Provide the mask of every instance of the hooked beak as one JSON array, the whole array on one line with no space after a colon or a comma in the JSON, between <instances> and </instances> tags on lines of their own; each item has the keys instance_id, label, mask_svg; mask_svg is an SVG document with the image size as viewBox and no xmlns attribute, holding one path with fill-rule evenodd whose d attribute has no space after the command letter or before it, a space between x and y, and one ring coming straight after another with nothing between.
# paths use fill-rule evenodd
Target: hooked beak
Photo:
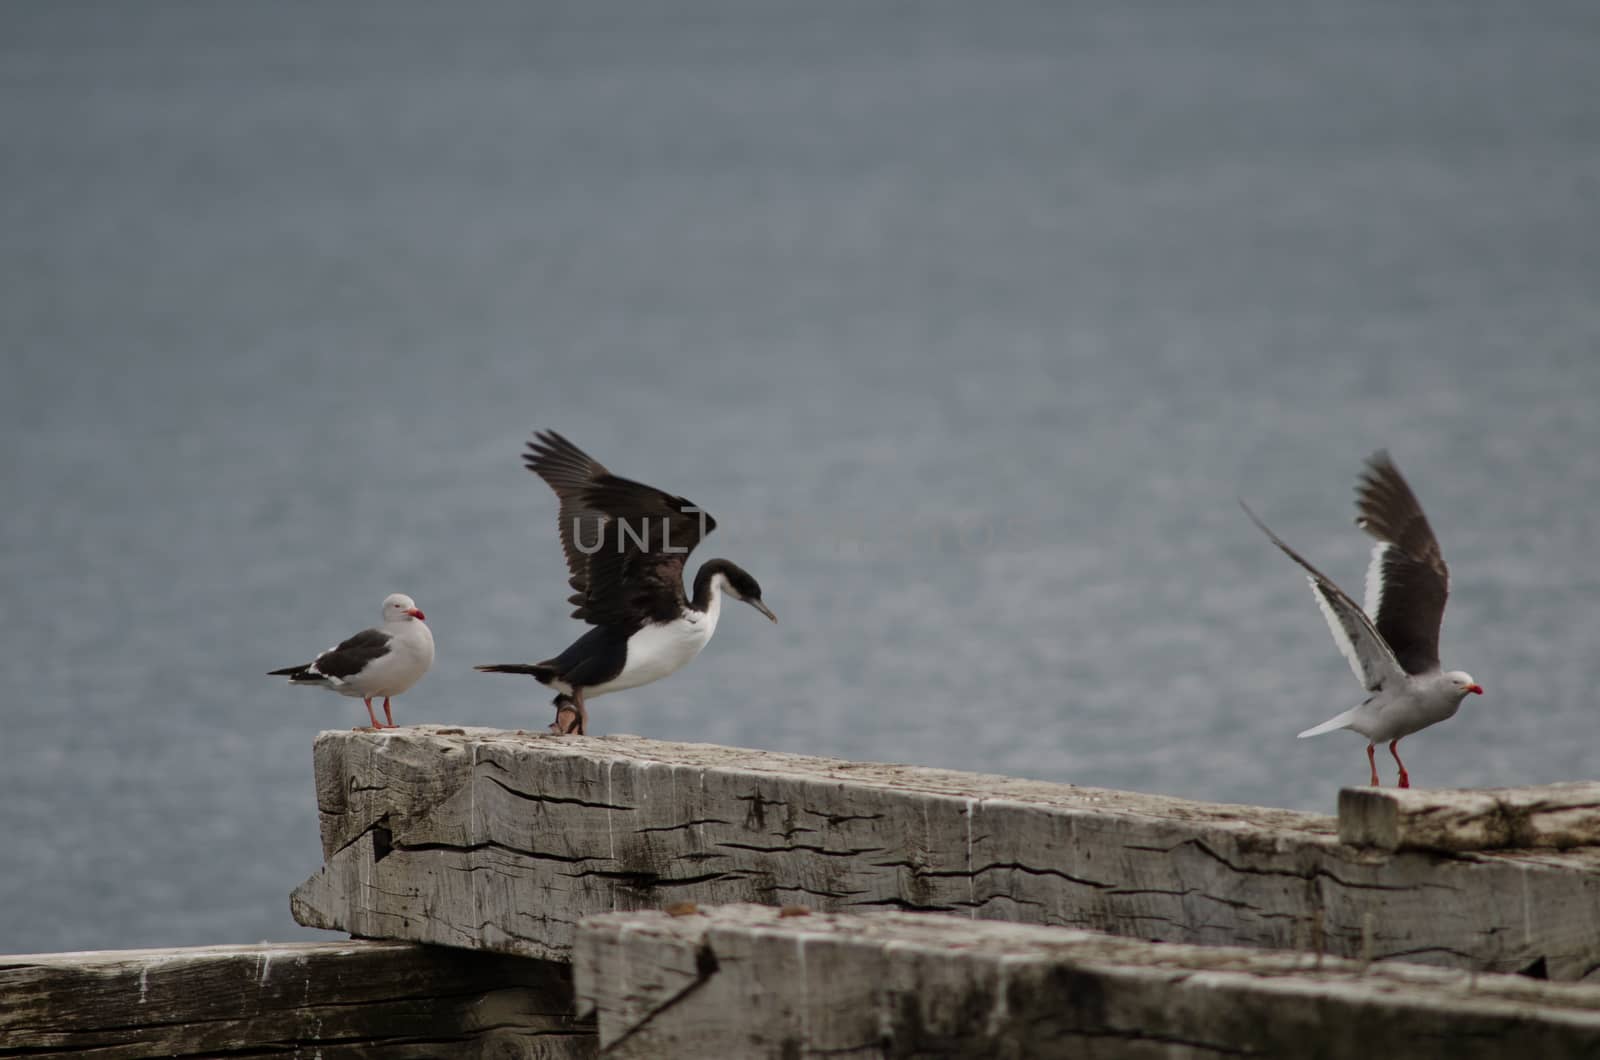
<instances>
[{"instance_id":1,"label":"hooked beak","mask_svg":"<svg viewBox=\"0 0 1600 1060\"><path fill-rule=\"evenodd\" d=\"M744 601L759 611L775 624L778 621L774 613L759 599L750 599L748 598Z\"/></svg>"},{"instance_id":2,"label":"hooked beak","mask_svg":"<svg viewBox=\"0 0 1600 1060\"><path fill-rule=\"evenodd\" d=\"M408 610L404 613L414 618L420 620L424 620L425 616L421 609L413 608Z\"/></svg>"},{"instance_id":3,"label":"hooked beak","mask_svg":"<svg viewBox=\"0 0 1600 1060\"><path fill-rule=\"evenodd\" d=\"M1480 684L1472 684L1465 687L1466 692L1480 695L1484 694L1484 690Z\"/></svg>"}]
</instances>

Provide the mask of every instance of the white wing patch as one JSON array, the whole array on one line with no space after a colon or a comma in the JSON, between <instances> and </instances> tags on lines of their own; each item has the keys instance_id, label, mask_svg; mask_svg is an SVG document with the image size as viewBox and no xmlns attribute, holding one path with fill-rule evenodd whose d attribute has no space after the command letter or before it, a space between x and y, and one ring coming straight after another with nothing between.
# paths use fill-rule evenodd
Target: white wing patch
<instances>
[{"instance_id":1,"label":"white wing patch","mask_svg":"<svg viewBox=\"0 0 1600 1060\"><path fill-rule=\"evenodd\" d=\"M1313 577L1307 578L1335 641L1358 681L1369 691L1377 691L1386 679L1403 673L1392 653L1379 639L1364 616L1358 613L1352 613L1352 606L1329 592Z\"/></svg>"},{"instance_id":2,"label":"white wing patch","mask_svg":"<svg viewBox=\"0 0 1600 1060\"><path fill-rule=\"evenodd\" d=\"M1335 641L1357 680L1370 687L1368 675L1363 672L1362 665L1351 638L1336 610L1336 603L1322 588L1316 578L1308 577L1308 582Z\"/></svg>"},{"instance_id":3,"label":"white wing patch","mask_svg":"<svg viewBox=\"0 0 1600 1060\"><path fill-rule=\"evenodd\" d=\"M1375 622L1383 603L1385 590L1384 575L1384 561L1388 553L1394 546L1387 542L1378 542L1373 546L1370 562L1365 581L1364 612Z\"/></svg>"}]
</instances>

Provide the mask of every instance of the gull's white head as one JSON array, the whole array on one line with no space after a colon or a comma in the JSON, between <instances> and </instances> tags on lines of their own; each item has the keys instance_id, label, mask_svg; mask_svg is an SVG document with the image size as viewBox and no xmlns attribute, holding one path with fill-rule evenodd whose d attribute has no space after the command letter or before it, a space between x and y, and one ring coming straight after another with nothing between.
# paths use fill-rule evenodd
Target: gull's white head
<instances>
[{"instance_id":1,"label":"gull's white head","mask_svg":"<svg viewBox=\"0 0 1600 1060\"><path fill-rule=\"evenodd\" d=\"M1467 694L1483 694L1484 690L1481 685L1475 682L1471 675L1463 671L1452 671L1443 675L1459 693L1463 697Z\"/></svg>"},{"instance_id":2,"label":"gull's white head","mask_svg":"<svg viewBox=\"0 0 1600 1060\"><path fill-rule=\"evenodd\" d=\"M425 619L424 613L416 607L414 600L407 595L400 593L394 593L385 599L382 610L383 622L388 623Z\"/></svg>"}]
</instances>

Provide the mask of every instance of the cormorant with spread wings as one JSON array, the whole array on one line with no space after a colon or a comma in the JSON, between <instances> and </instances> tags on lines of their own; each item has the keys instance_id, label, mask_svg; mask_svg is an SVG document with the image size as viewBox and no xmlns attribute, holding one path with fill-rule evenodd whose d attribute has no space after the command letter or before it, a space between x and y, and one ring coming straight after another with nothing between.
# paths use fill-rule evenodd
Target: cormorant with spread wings
<instances>
[{"instance_id":1,"label":"cormorant with spread wings","mask_svg":"<svg viewBox=\"0 0 1600 1060\"><path fill-rule=\"evenodd\" d=\"M715 528L715 519L686 499L613 474L559 433L538 431L524 453L524 465L549 484L559 499L559 534L569 570L573 616L595 626L558 655L539 663L479 665L478 671L530 675L556 691L557 717L550 729L559 734L585 734L587 719L586 698L643 685L673 674L697 655L716 631L723 594L751 605L776 623L776 617L762 600L760 586L752 576L728 559L711 559L698 568L691 597L685 593L683 577L689 553Z\"/></svg>"}]
</instances>

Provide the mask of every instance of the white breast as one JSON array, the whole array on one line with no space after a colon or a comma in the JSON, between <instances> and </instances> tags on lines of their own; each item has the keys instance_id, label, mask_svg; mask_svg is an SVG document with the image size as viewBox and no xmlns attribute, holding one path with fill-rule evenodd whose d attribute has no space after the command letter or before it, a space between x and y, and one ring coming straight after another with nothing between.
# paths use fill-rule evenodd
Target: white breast
<instances>
[{"instance_id":1,"label":"white breast","mask_svg":"<svg viewBox=\"0 0 1600 1060\"><path fill-rule=\"evenodd\" d=\"M397 696L412 687L430 669L434 656L434 642L431 632L422 621L406 622L390 642L389 653L346 681L346 686L360 696Z\"/></svg>"},{"instance_id":2,"label":"white breast","mask_svg":"<svg viewBox=\"0 0 1600 1060\"><path fill-rule=\"evenodd\" d=\"M1386 742L1409 735L1453 716L1461 705L1462 695L1442 679L1442 675L1436 673L1409 677L1405 683L1397 688L1385 690L1357 709L1350 728L1374 742Z\"/></svg>"},{"instance_id":3,"label":"white breast","mask_svg":"<svg viewBox=\"0 0 1600 1060\"><path fill-rule=\"evenodd\" d=\"M586 698L606 693L640 686L664 678L680 669L701 652L716 630L720 602L714 598L706 613L688 611L682 616L667 622L647 625L631 636L627 643L626 661L620 674L611 681L585 690Z\"/></svg>"}]
</instances>

